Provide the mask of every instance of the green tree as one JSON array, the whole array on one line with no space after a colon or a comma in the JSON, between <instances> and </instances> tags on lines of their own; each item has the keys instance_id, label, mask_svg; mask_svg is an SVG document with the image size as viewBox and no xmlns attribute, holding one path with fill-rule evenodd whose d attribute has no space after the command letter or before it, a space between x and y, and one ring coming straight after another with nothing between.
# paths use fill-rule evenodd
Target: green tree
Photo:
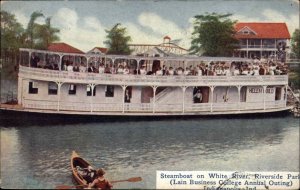
<instances>
[{"instance_id":1,"label":"green tree","mask_svg":"<svg viewBox=\"0 0 300 190\"><path fill-rule=\"evenodd\" d=\"M127 32L125 27L121 27L121 24L119 23L109 30L105 30L107 34L106 38L108 39L103 43L107 45L108 49L108 54L112 54L127 55L131 53L133 51L131 50L130 49L128 44L131 40L131 36L127 36Z\"/></svg>"},{"instance_id":2,"label":"green tree","mask_svg":"<svg viewBox=\"0 0 300 190\"><path fill-rule=\"evenodd\" d=\"M19 55L18 57L19 48L23 46L22 42L24 41L24 29L20 23L16 20L14 15L9 13L5 11L0 11L1 17L1 60L0 64L2 77L7 78L12 78L17 76L13 75L14 71L14 68L18 61Z\"/></svg>"},{"instance_id":3,"label":"green tree","mask_svg":"<svg viewBox=\"0 0 300 190\"><path fill-rule=\"evenodd\" d=\"M234 25L237 21L231 21L228 17L233 14L227 14L221 15L214 13L210 14L206 13L205 15L195 15L194 28L192 36L191 46L189 50L191 54L201 54L207 56L232 56L234 51L234 50L238 48L238 40L234 36L235 32Z\"/></svg>"},{"instance_id":4,"label":"green tree","mask_svg":"<svg viewBox=\"0 0 300 190\"><path fill-rule=\"evenodd\" d=\"M300 59L300 30L298 29L296 29L293 34L292 37L291 41L292 47L292 51L295 55L297 59Z\"/></svg>"},{"instance_id":5,"label":"green tree","mask_svg":"<svg viewBox=\"0 0 300 190\"><path fill-rule=\"evenodd\" d=\"M47 49L50 43L57 41L59 41L59 36L57 35L60 31L60 30L51 26L51 18L49 17L47 17L45 21L45 24L41 25L37 24L35 25L34 36L36 37L36 41L35 46L37 49Z\"/></svg>"},{"instance_id":6,"label":"green tree","mask_svg":"<svg viewBox=\"0 0 300 190\"><path fill-rule=\"evenodd\" d=\"M32 13L30 17L30 20L27 26L26 32L27 36L26 43L27 41L27 46L31 48L34 48L35 37L34 33L35 35L35 30L37 26L36 22L35 24L36 19L38 19L40 17L44 17L43 13L35 11L35 12Z\"/></svg>"}]
</instances>

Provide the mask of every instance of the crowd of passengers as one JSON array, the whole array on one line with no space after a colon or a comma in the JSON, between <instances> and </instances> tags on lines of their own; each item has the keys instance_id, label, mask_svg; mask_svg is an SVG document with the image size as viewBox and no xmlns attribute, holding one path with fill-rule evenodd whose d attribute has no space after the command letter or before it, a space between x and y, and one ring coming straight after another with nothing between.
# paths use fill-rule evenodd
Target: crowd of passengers
<instances>
[{"instance_id":1,"label":"crowd of passengers","mask_svg":"<svg viewBox=\"0 0 300 190\"><path fill-rule=\"evenodd\" d=\"M280 62L276 62L270 59L261 59L255 58L252 63L247 63L232 62L230 65L224 62L210 62L209 64L201 63L197 65L191 65L185 68L181 67L175 67L163 65L162 67L158 67L147 70L144 63L138 68L134 67L133 69L126 61L115 64L109 63L105 64L101 62L97 63L90 62L86 68L85 63L74 63L70 60L63 60L62 66L61 70L72 72L82 72L97 73L104 74L102 73L117 74L128 74L151 75L163 76L166 75L182 75L189 76L187 75L198 76L221 76L254 75L282 75L287 74L287 65ZM31 58L31 66L35 67L55 70L59 70L58 64L53 60L46 64L40 64L41 60L36 56ZM100 65L97 67L94 65Z\"/></svg>"}]
</instances>

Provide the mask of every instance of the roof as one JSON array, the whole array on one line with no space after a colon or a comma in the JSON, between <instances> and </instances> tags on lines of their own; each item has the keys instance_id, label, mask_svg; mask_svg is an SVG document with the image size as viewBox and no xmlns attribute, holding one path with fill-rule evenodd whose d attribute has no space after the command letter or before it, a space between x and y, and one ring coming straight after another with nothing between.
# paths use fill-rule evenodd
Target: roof
<instances>
[{"instance_id":1,"label":"roof","mask_svg":"<svg viewBox=\"0 0 300 190\"><path fill-rule=\"evenodd\" d=\"M96 47L92 49L97 49L101 52L103 53L107 53L108 49L109 48L100 47Z\"/></svg>"},{"instance_id":2,"label":"roof","mask_svg":"<svg viewBox=\"0 0 300 190\"><path fill-rule=\"evenodd\" d=\"M250 31L250 34L246 34L238 33L234 36L239 39L245 39L249 38L256 39L254 38L261 39L290 39L291 37L287 27L286 23L267 23L259 22L261 23L250 22L248 23L244 22L240 22L235 25L235 30L238 32L243 30L247 30Z\"/></svg>"},{"instance_id":3,"label":"roof","mask_svg":"<svg viewBox=\"0 0 300 190\"><path fill-rule=\"evenodd\" d=\"M170 39L168 40L172 39L168 36L166 36L162 39Z\"/></svg>"},{"instance_id":4,"label":"roof","mask_svg":"<svg viewBox=\"0 0 300 190\"><path fill-rule=\"evenodd\" d=\"M60 43L51 43L48 47L47 49L50 51L57 52L67 53L71 53L84 54L84 52L68 44L62 42Z\"/></svg>"}]
</instances>

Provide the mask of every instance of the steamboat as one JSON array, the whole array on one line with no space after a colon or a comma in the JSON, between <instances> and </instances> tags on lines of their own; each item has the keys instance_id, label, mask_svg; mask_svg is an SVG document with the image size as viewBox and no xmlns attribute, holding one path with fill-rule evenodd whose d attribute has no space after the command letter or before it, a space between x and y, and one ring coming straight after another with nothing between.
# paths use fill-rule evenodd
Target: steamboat
<instances>
[{"instance_id":1,"label":"steamboat","mask_svg":"<svg viewBox=\"0 0 300 190\"><path fill-rule=\"evenodd\" d=\"M128 116L160 116L245 114L279 112L291 109L287 104L287 95L288 83L287 68L285 64L274 60L260 60L236 57L206 57L186 55L171 55L167 56L151 55L115 55L80 53L67 53L21 48L18 78L17 105L1 105L1 110L11 110L25 112L50 113L60 114L83 115Z\"/></svg>"}]
</instances>

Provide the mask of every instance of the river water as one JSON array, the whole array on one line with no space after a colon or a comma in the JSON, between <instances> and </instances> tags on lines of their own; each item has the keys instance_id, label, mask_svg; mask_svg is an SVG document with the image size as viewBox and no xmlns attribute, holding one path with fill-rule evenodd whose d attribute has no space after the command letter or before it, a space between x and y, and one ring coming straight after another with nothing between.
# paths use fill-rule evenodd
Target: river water
<instances>
[{"instance_id":1,"label":"river water","mask_svg":"<svg viewBox=\"0 0 300 190\"><path fill-rule=\"evenodd\" d=\"M28 122L11 115L10 119L6 116L1 118L1 188L54 188L58 185L73 185L70 168L70 157L72 150L75 150L97 168L102 166L107 172L106 176L111 180L126 179L139 176L143 178L142 182L132 183L127 182L114 184L114 188L132 188L136 189L155 188L156 170L239 171L290 171L299 172L299 120L290 116L249 118L191 118L165 119L157 118L135 121L131 120L79 121L66 122L62 121L48 124L41 119ZM18 121L16 124L9 121Z\"/></svg>"}]
</instances>

